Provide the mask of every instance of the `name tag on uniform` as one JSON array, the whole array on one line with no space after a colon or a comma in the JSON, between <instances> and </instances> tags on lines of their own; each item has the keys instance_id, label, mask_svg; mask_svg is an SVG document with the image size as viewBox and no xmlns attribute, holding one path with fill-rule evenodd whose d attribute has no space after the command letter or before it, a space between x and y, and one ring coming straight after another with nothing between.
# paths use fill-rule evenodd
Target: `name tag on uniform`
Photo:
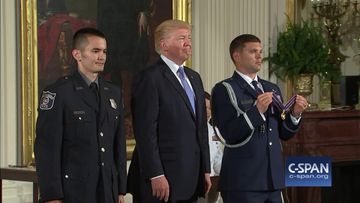
<instances>
[{"instance_id":1,"label":"name tag on uniform","mask_svg":"<svg viewBox=\"0 0 360 203\"><path fill-rule=\"evenodd\" d=\"M254 102L254 100L252 99L248 99L250 100L240 100L240 103L243 105L253 104Z\"/></svg>"},{"instance_id":2,"label":"name tag on uniform","mask_svg":"<svg viewBox=\"0 0 360 203\"><path fill-rule=\"evenodd\" d=\"M73 111L73 114L76 115L81 115L85 114L85 111Z\"/></svg>"}]
</instances>

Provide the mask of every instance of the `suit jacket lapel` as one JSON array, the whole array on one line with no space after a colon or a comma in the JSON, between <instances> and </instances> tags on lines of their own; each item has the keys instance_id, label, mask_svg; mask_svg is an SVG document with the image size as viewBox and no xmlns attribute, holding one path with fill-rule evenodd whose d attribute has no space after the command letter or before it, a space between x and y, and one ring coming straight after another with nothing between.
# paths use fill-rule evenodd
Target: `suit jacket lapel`
<instances>
[{"instance_id":1,"label":"suit jacket lapel","mask_svg":"<svg viewBox=\"0 0 360 203\"><path fill-rule=\"evenodd\" d=\"M265 86L264 80L263 80L259 77L258 76L258 80L261 85L263 88L264 92L271 92L274 90L270 89L270 86L266 85Z\"/></svg>"},{"instance_id":2,"label":"suit jacket lapel","mask_svg":"<svg viewBox=\"0 0 360 203\"><path fill-rule=\"evenodd\" d=\"M78 72L76 71L73 76L73 79L75 91L76 91L84 102L97 112L99 111L99 107L98 104L95 99L93 94L87 85L84 80Z\"/></svg>"},{"instance_id":3,"label":"suit jacket lapel","mask_svg":"<svg viewBox=\"0 0 360 203\"><path fill-rule=\"evenodd\" d=\"M176 90L181 96L186 105L188 109L192 114L192 116L195 120L195 116L192 110L192 108L189 100L184 89L176 77L167 65L160 59L161 61L159 65L161 65L162 66L165 77L170 81L170 83Z\"/></svg>"}]
</instances>

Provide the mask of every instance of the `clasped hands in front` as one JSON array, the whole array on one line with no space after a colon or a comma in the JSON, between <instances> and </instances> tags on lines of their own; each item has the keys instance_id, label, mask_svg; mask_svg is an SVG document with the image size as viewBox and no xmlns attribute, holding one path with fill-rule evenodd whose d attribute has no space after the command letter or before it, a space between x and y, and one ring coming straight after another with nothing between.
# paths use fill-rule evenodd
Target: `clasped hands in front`
<instances>
[{"instance_id":1,"label":"clasped hands in front","mask_svg":"<svg viewBox=\"0 0 360 203\"><path fill-rule=\"evenodd\" d=\"M265 113L269 107L269 106L273 101L273 92L266 92L259 95L258 94L256 105L260 113ZM304 110L308 107L308 103L306 99L302 96L301 95L297 95L296 98L295 103L292 109L291 113L295 118L299 117Z\"/></svg>"}]
</instances>

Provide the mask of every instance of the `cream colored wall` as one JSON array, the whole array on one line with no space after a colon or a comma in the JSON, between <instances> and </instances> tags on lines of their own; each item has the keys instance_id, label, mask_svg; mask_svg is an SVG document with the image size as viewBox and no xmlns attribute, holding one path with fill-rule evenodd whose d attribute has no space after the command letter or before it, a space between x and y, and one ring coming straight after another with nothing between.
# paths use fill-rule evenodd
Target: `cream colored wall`
<instances>
[{"instance_id":1,"label":"cream colored wall","mask_svg":"<svg viewBox=\"0 0 360 203\"><path fill-rule=\"evenodd\" d=\"M17 93L17 68L18 70L16 59L16 30L15 1L1 1L0 7L1 11L0 12L1 16L0 21L1 30L0 57L1 68L0 69L0 90L1 94L0 101L0 134L1 132L0 141L1 148L0 150L1 166L5 166L9 164L16 164L17 128L17 100L18 102Z\"/></svg>"},{"instance_id":2,"label":"cream colored wall","mask_svg":"<svg viewBox=\"0 0 360 203\"><path fill-rule=\"evenodd\" d=\"M282 1L273 0L271 6L269 1L257 0L228 0L224 1L212 0L197 0L193 1L193 18L192 22L193 26L193 68L199 72L203 80L204 86L207 91L211 91L212 87L218 82L232 75L235 68L229 56L229 45L232 39L241 34L249 33L258 36L262 41L264 56L268 56L268 51L273 30L274 23L277 23L278 14L283 14L285 6L281 4ZM268 79L268 64L264 63L260 72L260 76L265 79Z\"/></svg>"},{"instance_id":3,"label":"cream colored wall","mask_svg":"<svg viewBox=\"0 0 360 203\"><path fill-rule=\"evenodd\" d=\"M17 124L18 114L17 109L18 103L17 90L18 92L17 79L17 71L20 67L17 67L16 52L16 8L15 1L1 1L0 4L0 61L0 118L0 163L1 167L17 163ZM18 202L20 203L31 202L32 194L32 184L28 183L13 181L3 181L2 190L4 203L9 202L14 203Z\"/></svg>"}]
</instances>

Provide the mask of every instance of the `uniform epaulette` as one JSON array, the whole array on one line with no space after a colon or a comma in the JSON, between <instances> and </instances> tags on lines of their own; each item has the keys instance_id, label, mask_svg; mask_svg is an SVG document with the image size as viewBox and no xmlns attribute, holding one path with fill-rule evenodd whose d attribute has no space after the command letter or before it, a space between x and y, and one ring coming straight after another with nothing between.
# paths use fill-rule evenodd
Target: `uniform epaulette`
<instances>
[{"instance_id":1,"label":"uniform epaulette","mask_svg":"<svg viewBox=\"0 0 360 203\"><path fill-rule=\"evenodd\" d=\"M105 82L112 85L119 86L119 84L113 81L109 80L104 80L104 82Z\"/></svg>"},{"instance_id":2,"label":"uniform epaulette","mask_svg":"<svg viewBox=\"0 0 360 203\"><path fill-rule=\"evenodd\" d=\"M265 84L272 85L276 85L276 84L270 81L264 80L261 81Z\"/></svg>"},{"instance_id":3,"label":"uniform epaulette","mask_svg":"<svg viewBox=\"0 0 360 203\"><path fill-rule=\"evenodd\" d=\"M68 81L68 80L70 76L64 76L59 78L58 78L56 82L53 84L57 84L60 83L60 84L64 82Z\"/></svg>"},{"instance_id":4,"label":"uniform epaulette","mask_svg":"<svg viewBox=\"0 0 360 203\"><path fill-rule=\"evenodd\" d=\"M113 81L108 80L104 80L104 84L105 82L108 86L109 84L109 87L116 88L121 88L121 84L117 83Z\"/></svg>"},{"instance_id":5,"label":"uniform epaulette","mask_svg":"<svg viewBox=\"0 0 360 203\"><path fill-rule=\"evenodd\" d=\"M70 81L69 78L71 76L63 76L65 77L61 77L55 82L56 86L57 84L58 86Z\"/></svg>"},{"instance_id":6,"label":"uniform epaulette","mask_svg":"<svg viewBox=\"0 0 360 203\"><path fill-rule=\"evenodd\" d=\"M71 76L63 76L65 77L60 77L60 78L56 80L57 81L51 84L46 87L45 86L45 90L52 89L56 89L61 86L70 81L69 78Z\"/></svg>"},{"instance_id":7,"label":"uniform epaulette","mask_svg":"<svg viewBox=\"0 0 360 203\"><path fill-rule=\"evenodd\" d=\"M218 83L221 84L224 82L229 82L233 81L233 78L231 77L226 79L225 79Z\"/></svg>"}]
</instances>

